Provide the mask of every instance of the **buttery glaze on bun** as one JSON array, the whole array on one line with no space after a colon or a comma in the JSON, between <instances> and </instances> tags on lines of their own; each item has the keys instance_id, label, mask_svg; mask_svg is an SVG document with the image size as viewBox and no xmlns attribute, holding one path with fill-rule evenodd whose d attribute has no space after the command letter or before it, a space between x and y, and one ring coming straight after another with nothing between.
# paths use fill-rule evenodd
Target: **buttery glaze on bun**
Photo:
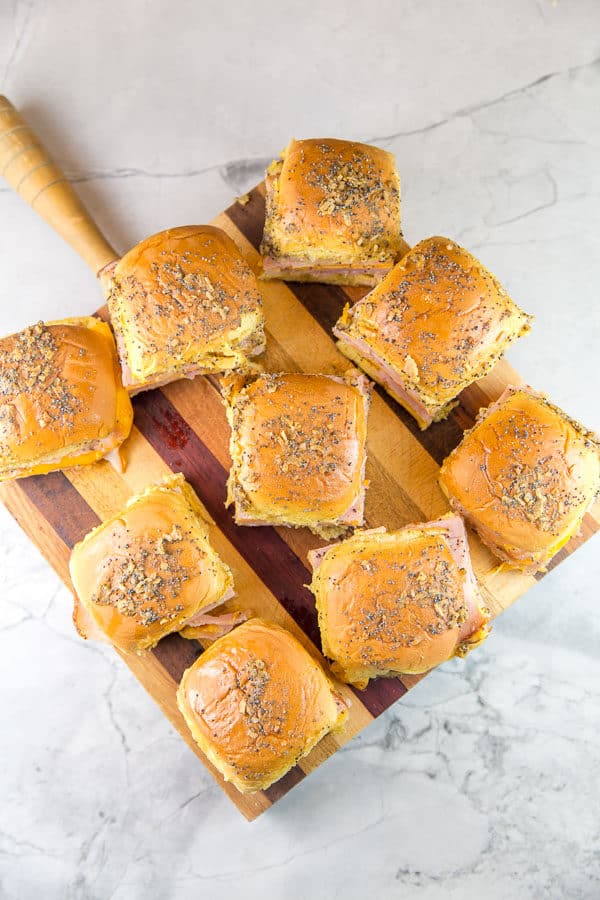
<instances>
[{"instance_id":1,"label":"buttery glaze on bun","mask_svg":"<svg viewBox=\"0 0 600 900\"><path fill-rule=\"evenodd\" d=\"M312 139L290 142L280 158L269 166L266 176L266 219L261 248L264 278L358 285L374 285L388 272L394 263L408 248L402 237L400 218L400 182L393 155L371 145L333 139Z\"/></svg>"},{"instance_id":2,"label":"buttery glaze on bun","mask_svg":"<svg viewBox=\"0 0 600 900\"><path fill-rule=\"evenodd\" d=\"M600 490L600 443L597 437L528 386L519 387L509 386L495 403L480 412L477 422L443 463L440 474L440 483L453 509L465 517L493 553L513 567L531 573L541 570L578 530L584 515Z\"/></svg>"},{"instance_id":3,"label":"buttery glaze on bun","mask_svg":"<svg viewBox=\"0 0 600 900\"><path fill-rule=\"evenodd\" d=\"M283 776L329 732L342 730L348 707L317 663L296 639L285 629L257 618L253 618L213 644L183 675L177 695L177 702L195 740L217 770L242 793L264 790Z\"/></svg>"},{"instance_id":4,"label":"buttery glaze on bun","mask_svg":"<svg viewBox=\"0 0 600 900\"><path fill-rule=\"evenodd\" d=\"M70 561L71 579L82 609L76 604L74 621L83 637L106 638L123 652L138 652L155 646L161 638L172 632L216 622L207 613L233 595L233 578L230 570L210 546L207 524L201 517L201 507L193 490L181 474L168 477L131 498L123 511L95 528L73 548Z\"/></svg>"},{"instance_id":5,"label":"buttery glaze on bun","mask_svg":"<svg viewBox=\"0 0 600 900\"><path fill-rule=\"evenodd\" d=\"M92 463L118 447L129 435L133 418L131 403L123 387L115 345L110 328L100 320L92 317L81 317L37 324L0 340L0 481L53 471L71 466Z\"/></svg>"},{"instance_id":6,"label":"buttery glaze on bun","mask_svg":"<svg viewBox=\"0 0 600 900\"><path fill-rule=\"evenodd\" d=\"M235 503L235 521L242 525L277 525L307 526L316 533L326 536L338 536L348 526L363 524L367 420L369 400L369 385L363 374L350 369L343 377L309 374L263 374L237 391L231 390L228 400L228 418L232 429L230 448L232 463L228 485L228 504Z\"/></svg>"},{"instance_id":7,"label":"buttery glaze on bun","mask_svg":"<svg viewBox=\"0 0 600 900\"><path fill-rule=\"evenodd\" d=\"M254 274L231 239L220 229L207 225L178 227L155 234L135 246L115 266L107 302L121 360L124 384L132 393L203 373L219 373L245 366L249 358L264 351L264 320L261 297Z\"/></svg>"},{"instance_id":8,"label":"buttery glaze on bun","mask_svg":"<svg viewBox=\"0 0 600 900\"><path fill-rule=\"evenodd\" d=\"M446 417L456 403L455 399L464 388L487 373L513 341L530 330L532 319L515 304L495 277L472 254L445 237L432 237L422 241L409 251L379 285L351 308L347 306L333 330L340 350L375 380L415 418L422 429Z\"/></svg>"},{"instance_id":9,"label":"buttery glaze on bun","mask_svg":"<svg viewBox=\"0 0 600 900\"><path fill-rule=\"evenodd\" d=\"M357 532L345 541L310 553L314 572L311 589L315 595L324 654L334 661L332 670L342 680L364 690L371 678L423 673L454 656L463 656L487 637L489 612L482 607L476 581L471 566L468 545L462 519L449 515L437 521L408 526L395 533L387 533L385 529Z\"/></svg>"}]
</instances>

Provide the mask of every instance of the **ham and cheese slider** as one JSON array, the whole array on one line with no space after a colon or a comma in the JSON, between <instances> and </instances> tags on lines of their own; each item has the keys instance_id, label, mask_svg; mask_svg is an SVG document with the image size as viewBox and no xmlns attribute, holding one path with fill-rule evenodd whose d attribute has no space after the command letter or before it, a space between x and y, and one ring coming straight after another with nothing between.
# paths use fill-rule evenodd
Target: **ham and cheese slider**
<instances>
[{"instance_id":1,"label":"ham and cheese slider","mask_svg":"<svg viewBox=\"0 0 600 900\"><path fill-rule=\"evenodd\" d=\"M264 278L355 285L373 285L379 282L408 248L402 236L400 220L400 182L393 155L371 145L333 139L310 139L290 142L279 158L269 166L266 176L266 218L261 248Z\"/></svg>"},{"instance_id":2,"label":"ham and cheese slider","mask_svg":"<svg viewBox=\"0 0 600 900\"><path fill-rule=\"evenodd\" d=\"M108 290L107 303L123 369L123 382L131 394L185 377L191 378L199 374L227 372L245 366L249 358L263 352L265 343L262 299L255 276L232 240L220 229L208 225L178 227L155 234L135 246L116 263Z\"/></svg>"},{"instance_id":3,"label":"ham and cheese slider","mask_svg":"<svg viewBox=\"0 0 600 900\"><path fill-rule=\"evenodd\" d=\"M283 776L328 733L342 728L347 715L347 704L324 673L320 665L288 630L254 617L213 644L183 675L177 695L177 702L195 740L217 770L242 793L264 790Z\"/></svg>"},{"instance_id":4,"label":"ham and cheese slider","mask_svg":"<svg viewBox=\"0 0 600 900\"><path fill-rule=\"evenodd\" d=\"M311 587L316 599L324 655L333 660L333 671L342 680L364 690L371 678L423 673L454 656L463 656L486 638L489 613L483 607L472 568L463 521L457 516L449 515L437 521L408 526L390 534L385 529L357 532L345 541L311 552L310 557L314 571Z\"/></svg>"},{"instance_id":5,"label":"ham and cheese slider","mask_svg":"<svg viewBox=\"0 0 600 900\"><path fill-rule=\"evenodd\" d=\"M532 319L513 302L499 282L476 258L454 242L444 237L432 237L422 241L410 250L378 286L353 306L346 308L333 330L340 350L375 380L415 418L422 429L444 418L457 403L456 397L463 389L487 373L515 339L529 331Z\"/></svg>"},{"instance_id":6,"label":"ham and cheese slider","mask_svg":"<svg viewBox=\"0 0 600 900\"><path fill-rule=\"evenodd\" d=\"M76 594L74 622L82 637L110 641L123 652L138 652L153 647L167 634L180 630L186 637L212 639L221 633L220 628L228 628L244 619L239 614L229 613L219 617L209 615L210 611L234 595L232 572L211 547L207 525L202 516L202 509L193 490L181 474L168 477L131 498L123 510L92 530L73 549L70 561L70 574Z\"/></svg>"},{"instance_id":7,"label":"ham and cheese slider","mask_svg":"<svg viewBox=\"0 0 600 900\"><path fill-rule=\"evenodd\" d=\"M465 434L460 444L444 461L440 474L440 483L454 510L464 517L494 554L511 566L530 573L541 570L578 530L584 515L600 490L600 443L597 437L528 386L509 386L495 403L481 411L474 427Z\"/></svg>"},{"instance_id":8,"label":"ham and cheese slider","mask_svg":"<svg viewBox=\"0 0 600 900\"><path fill-rule=\"evenodd\" d=\"M365 482L367 420L369 401L369 382L358 370L350 370L342 377L314 374L262 374L249 383L231 384L228 399L228 419L231 426L230 451L232 462L228 484L228 504L235 503L235 521L241 525L280 525L305 526L324 536L338 536L348 526L362 525L363 521Z\"/></svg>"},{"instance_id":9,"label":"ham and cheese slider","mask_svg":"<svg viewBox=\"0 0 600 900\"><path fill-rule=\"evenodd\" d=\"M37 324L0 340L0 481L49 472L71 466L95 462L119 447L129 434L133 419L131 402L121 383L121 374L114 341L110 328L100 320L92 317L82 317Z\"/></svg>"}]
</instances>

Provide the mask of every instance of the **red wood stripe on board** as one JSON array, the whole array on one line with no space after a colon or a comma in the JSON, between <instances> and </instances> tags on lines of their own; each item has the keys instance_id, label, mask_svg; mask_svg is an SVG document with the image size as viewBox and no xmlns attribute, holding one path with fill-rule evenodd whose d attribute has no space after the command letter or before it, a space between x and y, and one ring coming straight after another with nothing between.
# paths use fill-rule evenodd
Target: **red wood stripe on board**
<instances>
[{"instance_id":1,"label":"red wood stripe on board","mask_svg":"<svg viewBox=\"0 0 600 900\"><path fill-rule=\"evenodd\" d=\"M70 549L101 521L92 509L70 483L61 470L43 475L32 476L19 480L18 486L35 506L61 539Z\"/></svg>"},{"instance_id":2,"label":"red wood stripe on board","mask_svg":"<svg viewBox=\"0 0 600 900\"><path fill-rule=\"evenodd\" d=\"M178 632L165 637L153 648L152 653L175 682L179 684L185 670L191 666L203 652L203 647L196 641L183 638Z\"/></svg>"},{"instance_id":3,"label":"red wood stripe on board","mask_svg":"<svg viewBox=\"0 0 600 900\"><path fill-rule=\"evenodd\" d=\"M353 689L355 694L374 717L378 717L380 715L402 696L407 693L407 687L397 678L380 678L369 682L365 690Z\"/></svg>"},{"instance_id":4,"label":"red wood stripe on board","mask_svg":"<svg viewBox=\"0 0 600 900\"><path fill-rule=\"evenodd\" d=\"M280 799L284 796L293 788L303 780L307 776L297 764L275 783L263 791L272 804L276 803Z\"/></svg>"},{"instance_id":5,"label":"red wood stripe on board","mask_svg":"<svg viewBox=\"0 0 600 900\"><path fill-rule=\"evenodd\" d=\"M241 527L236 525L231 514L225 507L227 472L161 391L149 391L137 396L134 401L135 423L145 438L173 471L181 471L196 491L219 528L291 616L317 647L321 647L314 597L305 586L312 577L302 562L272 527ZM407 691L398 679L382 679L375 682L365 691L355 693L373 716L378 715Z\"/></svg>"},{"instance_id":6,"label":"red wood stripe on board","mask_svg":"<svg viewBox=\"0 0 600 900\"><path fill-rule=\"evenodd\" d=\"M415 437L430 456L440 465L443 460L458 444L462 438L463 430L473 424L474 418L467 407L459 407L445 420L424 431L420 429L415 420L379 385L375 384L374 389L389 407L393 410L407 430ZM294 282L285 282L288 288L333 341L331 329L339 317L346 303L352 302L341 287L314 283L306 284ZM254 248L258 251L262 234L265 210L265 199L259 191L255 190L250 194L251 200L246 205L234 204L225 211L227 216Z\"/></svg>"}]
</instances>

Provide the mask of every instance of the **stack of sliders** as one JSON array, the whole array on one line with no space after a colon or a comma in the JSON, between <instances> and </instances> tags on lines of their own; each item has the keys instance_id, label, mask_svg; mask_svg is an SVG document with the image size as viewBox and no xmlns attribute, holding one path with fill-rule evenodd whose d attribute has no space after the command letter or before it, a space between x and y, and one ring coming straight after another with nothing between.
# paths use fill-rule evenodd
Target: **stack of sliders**
<instances>
[{"instance_id":1,"label":"stack of sliders","mask_svg":"<svg viewBox=\"0 0 600 900\"><path fill-rule=\"evenodd\" d=\"M212 226L189 226L158 233L139 244L104 270L112 328L93 318L38 324L0 342L0 479L8 479L96 461L124 442L133 423L129 395L184 377L220 372L231 431L228 497L238 526L272 525L308 528L326 540L342 539L311 553L314 592L324 653L336 678L362 690L372 678L422 673L455 656L462 656L485 639L490 626L470 560L465 521L505 564L531 573L543 568L577 529L600 488L599 439L530 388L510 387L478 420L441 467L440 483L454 512L436 521L410 524L395 532L363 527L370 383L358 369L335 374L265 373L249 361L264 350L264 324L259 282L230 238ZM214 551L200 501L182 475L176 474L132 497L125 509L93 530L73 549L70 568L76 596L74 619L81 636L111 641L122 653L144 653L170 632L200 640L208 648L183 675L176 700L195 740L215 767L242 792L262 790L281 777L327 733L342 728L348 705L323 669L324 662L285 629L250 615L250 598L234 595L234 573ZM346 140L293 140L267 171L261 278L372 286L371 292L344 311L333 330L341 351L396 399L424 430L449 415L461 391L487 372L533 321L510 298L497 279L466 250L446 237L427 238L410 250L403 239L400 218L400 181L393 156L377 148Z\"/></svg>"}]
</instances>

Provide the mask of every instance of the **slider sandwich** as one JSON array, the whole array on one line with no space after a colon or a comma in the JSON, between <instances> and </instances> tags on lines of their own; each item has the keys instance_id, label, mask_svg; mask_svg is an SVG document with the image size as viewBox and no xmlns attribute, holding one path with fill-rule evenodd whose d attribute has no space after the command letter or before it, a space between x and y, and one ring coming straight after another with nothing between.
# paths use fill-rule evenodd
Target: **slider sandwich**
<instances>
[{"instance_id":1,"label":"slider sandwich","mask_svg":"<svg viewBox=\"0 0 600 900\"><path fill-rule=\"evenodd\" d=\"M449 515L436 521L408 526L394 533L380 529L358 532L346 540L311 552L310 559L314 571L311 588L315 596L324 655L333 661L332 671L342 680L364 690L371 678L423 673L454 656L464 656L487 637L489 613L483 606L471 565L464 525L459 516Z\"/></svg>"},{"instance_id":2,"label":"slider sandwich","mask_svg":"<svg viewBox=\"0 0 600 900\"><path fill-rule=\"evenodd\" d=\"M204 753L225 779L243 793L264 790L284 775L328 733L341 730L347 715L347 704L324 673L321 667L295 638L286 629L254 617L211 645L183 675L177 695L177 702L195 740Z\"/></svg>"},{"instance_id":3,"label":"slider sandwich","mask_svg":"<svg viewBox=\"0 0 600 900\"><path fill-rule=\"evenodd\" d=\"M114 340L109 327L97 318L82 317L37 324L0 340L0 481L46 473L71 466L95 462L115 450L129 435L133 419L131 403L123 385Z\"/></svg>"},{"instance_id":4,"label":"slider sandwich","mask_svg":"<svg viewBox=\"0 0 600 900\"><path fill-rule=\"evenodd\" d=\"M382 279L408 247L402 237L400 218L400 180L392 154L371 145L333 139L310 139L290 142L279 159L270 164L266 174L266 218L261 248L264 279L356 285L373 285Z\"/></svg>"},{"instance_id":5,"label":"slider sandwich","mask_svg":"<svg viewBox=\"0 0 600 900\"><path fill-rule=\"evenodd\" d=\"M123 369L123 382L131 394L185 377L191 378L199 374L226 372L246 366L249 358L263 352L265 344L262 300L254 274L231 239L220 229L210 226L183 226L158 233L141 242L122 257L114 268L107 298L107 303Z\"/></svg>"},{"instance_id":6,"label":"slider sandwich","mask_svg":"<svg viewBox=\"0 0 600 900\"><path fill-rule=\"evenodd\" d=\"M194 491L181 474L168 477L131 498L123 510L92 530L73 549L70 561L70 574L76 594L74 622L82 637L110 641L123 652L138 652L153 647L166 635L179 630L185 637L212 639L244 618L238 614L210 615L211 611L234 595L232 572L211 547L207 525L202 516L202 510Z\"/></svg>"},{"instance_id":7,"label":"slider sandwich","mask_svg":"<svg viewBox=\"0 0 600 900\"><path fill-rule=\"evenodd\" d=\"M333 330L340 350L377 382L416 419L422 430L444 418L458 402L457 396L465 388L488 372L512 342L530 330L532 319L515 304L495 277L471 254L448 238L434 237L422 241L409 251L378 286L354 305L346 308Z\"/></svg>"},{"instance_id":8,"label":"slider sandwich","mask_svg":"<svg viewBox=\"0 0 600 900\"><path fill-rule=\"evenodd\" d=\"M495 403L481 411L474 427L466 432L460 444L444 461L440 474L440 484L454 510L465 518L495 555L513 567L532 574L542 569L579 529L585 513L593 503L600 489L600 442L598 437L573 420L541 394L526 386L509 386Z\"/></svg>"},{"instance_id":9,"label":"slider sandwich","mask_svg":"<svg viewBox=\"0 0 600 900\"><path fill-rule=\"evenodd\" d=\"M263 374L243 386L232 387L229 394L227 415L231 428L230 451L232 462L228 484L227 505L234 503L236 523L242 525L279 525L306 526L316 533L325 536L337 536L348 527L362 524L364 508L367 419L369 400L369 386L365 377L355 370L349 370L344 377L312 374Z\"/></svg>"}]
</instances>

